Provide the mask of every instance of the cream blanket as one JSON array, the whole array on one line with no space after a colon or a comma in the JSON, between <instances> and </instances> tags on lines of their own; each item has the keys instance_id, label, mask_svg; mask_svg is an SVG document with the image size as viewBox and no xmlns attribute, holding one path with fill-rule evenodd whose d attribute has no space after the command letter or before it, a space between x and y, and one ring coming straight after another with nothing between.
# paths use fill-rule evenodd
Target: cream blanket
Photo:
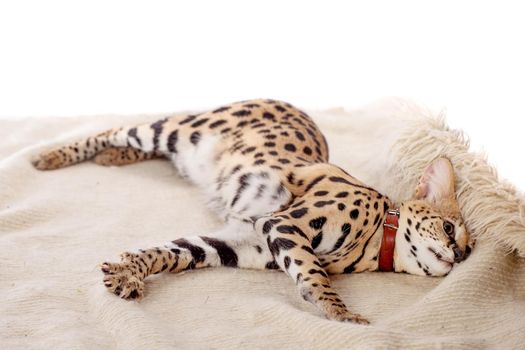
<instances>
[{"instance_id":1,"label":"cream blanket","mask_svg":"<svg viewBox=\"0 0 525 350\"><path fill-rule=\"evenodd\" d=\"M151 161L129 166L105 168L89 162L57 171L39 172L30 167L30 156L51 144L95 133L111 127L151 120L159 116L104 116L62 119L58 118L0 121L0 349L245 349L433 348L525 348L525 259L504 252L525 247L524 200L510 185L501 183L482 157L469 153L467 143L459 132L449 130L442 120L428 117L428 113L404 101L386 100L361 110L310 112L328 138L332 161L397 201L410 196L423 167L439 154L448 156L457 168L459 200L468 226L479 240L470 258L456 267L447 278L434 278L388 273L367 273L333 276L334 285L351 309L372 321L370 326L328 321L313 306L300 299L292 280L280 272L243 270L227 268L207 269L176 275L158 275L146 280L146 298L140 302L124 301L107 292L101 283L102 275L96 265L105 260L117 260L120 251L153 246L185 235L204 234L220 225L205 207L199 192L177 176L174 168L166 161Z\"/></svg>"}]
</instances>

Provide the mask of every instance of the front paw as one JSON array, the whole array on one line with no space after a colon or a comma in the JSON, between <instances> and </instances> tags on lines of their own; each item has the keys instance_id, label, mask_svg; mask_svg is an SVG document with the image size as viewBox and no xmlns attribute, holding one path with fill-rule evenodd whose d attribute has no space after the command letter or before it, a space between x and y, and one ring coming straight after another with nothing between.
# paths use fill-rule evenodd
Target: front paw
<instances>
[{"instance_id":1,"label":"front paw","mask_svg":"<svg viewBox=\"0 0 525 350\"><path fill-rule=\"evenodd\" d=\"M130 263L110 263L106 262L101 265L101 270L105 275L103 279L104 285L114 294L124 299L141 299L144 295L144 283L140 277L136 273L135 269L131 268Z\"/></svg>"}]
</instances>

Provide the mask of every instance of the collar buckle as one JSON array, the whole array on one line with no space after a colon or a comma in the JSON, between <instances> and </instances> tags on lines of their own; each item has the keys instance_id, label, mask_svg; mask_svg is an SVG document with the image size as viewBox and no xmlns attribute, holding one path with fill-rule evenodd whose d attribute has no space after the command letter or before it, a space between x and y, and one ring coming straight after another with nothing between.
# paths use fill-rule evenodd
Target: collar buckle
<instances>
[{"instance_id":1,"label":"collar buckle","mask_svg":"<svg viewBox=\"0 0 525 350\"><path fill-rule=\"evenodd\" d=\"M387 219L389 215L390 216L396 216L396 218L399 218L400 214L399 210L397 209L390 209L388 210L387 211ZM383 226L386 227L396 230L398 229L398 224L397 226L392 223L388 222L390 220L385 220ZM396 224L397 224L397 220L393 220Z\"/></svg>"}]
</instances>

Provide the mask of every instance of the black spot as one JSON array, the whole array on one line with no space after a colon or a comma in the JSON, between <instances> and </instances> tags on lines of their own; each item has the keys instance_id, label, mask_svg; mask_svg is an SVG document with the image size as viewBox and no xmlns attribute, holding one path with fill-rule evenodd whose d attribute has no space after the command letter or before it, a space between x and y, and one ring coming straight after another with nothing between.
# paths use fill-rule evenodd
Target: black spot
<instances>
[{"instance_id":1,"label":"black spot","mask_svg":"<svg viewBox=\"0 0 525 350\"><path fill-rule=\"evenodd\" d=\"M260 184L257 189L257 192L254 198L257 199L261 197L262 197L262 195L267 186L264 184Z\"/></svg>"},{"instance_id":2,"label":"black spot","mask_svg":"<svg viewBox=\"0 0 525 350\"><path fill-rule=\"evenodd\" d=\"M192 124L191 125L192 128L195 128L200 126L204 124L210 119L207 118L206 118L196 121Z\"/></svg>"},{"instance_id":3,"label":"black spot","mask_svg":"<svg viewBox=\"0 0 525 350\"><path fill-rule=\"evenodd\" d=\"M378 202L375 202L374 205L373 204L375 210L379 209L378 208Z\"/></svg>"},{"instance_id":4,"label":"black spot","mask_svg":"<svg viewBox=\"0 0 525 350\"><path fill-rule=\"evenodd\" d=\"M295 208L299 206L300 206L305 203L305 200L301 200L301 201L295 203L290 207Z\"/></svg>"},{"instance_id":5,"label":"black spot","mask_svg":"<svg viewBox=\"0 0 525 350\"><path fill-rule=\"evenodd\" d=\"M263 250L262 249L259 245L256 245L255 248L259 254L262 253Z\"/></svg>"},{"instance_id":6,"label":"black spot","mask_svg":"<svg viewBox=\"0 0 525 350\"><path fill-rule=\"evenodd\" d=\"M328 276L324 271L316 269L311 269L307 272L312 275L314 274L318 274L317 273L324 277L328 277Z\"/></svg>"},{"instance_id":7,"label":"black spot","mask_svg":"<svg viewBox=\"0 0 525 350\"><path fill-rule=\"evenodd\" d=\"M361 206L362 201L359 199L355 201L354 201L353 205L357 206Z\"/></svg>"},{"instance_id":8,"label":"black spot","mask_svg":"<svg viewBox=\"0 0 525 350\"><path fill-rule=\"evenodd\" d=\"M254 146L250 147L249 147L242 151L242 154L247 154L256 150L256 147L252 147Z\"/></svg>"},{"instance_id":9,"label":"black spot","mask_svg":"<svg viewBox=\"0 0 525 350\"><path fill-rule=\"evenodd\" d=\"M283 220L279 219L268 219L263 225L263 226L262 230L264 234L268 234L274 225L277 224Z\"/></svg>"},{"instance_id":10,"label":"black spot","mask_svg":"<svg viewBox=\"0 0 525 350\"><path fill-rule=\"evenodd\" d=\"M285 256L284 259L284 263L285 269L288 269L290 264L291 260L289 256Z\"/></svg>"},{"instance_id":11,"label":"black spot","mask_svg":"<svg viewBox=\"0 0 525 350\"><path fill-rule=\"evenodd\" d=\"M253 164L257 166L257 165L261 165L265 163L266 161L263 159L259 159L257 160L253 163Z\"/></svg>"},{"instance_id":12,"label":"black spot","mask_svg":"<svg viewBox=\"0 0 525 350\"><path fill-rule=\"evenodd\" d=\"M252 109L256 107L260 107L261 106L255 103L249 103L251 104L247 104L243 105L243 107Z\"/></svg>"},{"instance_id":13,"label":"black spot","mask_svg":"<svg viewBox=\"0 0 525 350\"><path fill-rule=\"evenodd\" d=\"M418 231L420 226L420 224L421 223L417 222L415 227L416 231Z\"/></svg>"},{"instance_id":14,"label":"black spot","mask_svg":"<svg viewBox=\"0 0 525 350\"><path fill-rule=\"evenodd\" d=\"M284 107L277 105L276 104L275 109L280 112L285 112L286 110Z\"/></svg>"},{"instance_id":15,"label":"black spot","mask_svg":"<svg viewBox=\"0 0 525 350\"><path fill-rule=\"evenodd\" d=\"M251 111L242 109L243 110L241 110L231 113L231 115L238 117L242 117L251 115Z\"/></svg>"},{"instance_id":16,"label":"black spot","mask_svg":"<svg viewBox=\"0 0 525 350\"><path fill-rule=\"evenodd\" d=\"M410 235L407 233L409 232L405 232L404 236L406 240L406 241L410 243L411 242Z\"/></svg>"},{"instance_id":17,"label":"black spot","mask_svg":"<svg viewBox=\"0 0 525 350\"><path fill-rule=\"evenodd\" d=\"M290 215L294 218L300 218L305 215L308 211L308 209L306 208L300 208L302 209L297 209L290 212Z\"/></svg>"},{"instance_id":18,"label":"black spot","mask_svg":"<svg viewBox=\"0 0 525 350\"><path fill-rule=\"evenodd\" d=\"M276 263L275 260L268 262L265 266L266 269L274 270L276 269L280 269L280 268L277 263Z\"/></svg>"},{"instance_id":19,"label":"black spot","mask_svg":"<svg viewBox=\"0 0 525 350\"><path fill-rule=\"evenodd\" d=\"M212 113L220 113L228 110L232 108L229 106L224 106L226 107L221 107L213 111Z\"/></svg>"},{"instance_id":20,"label":"black spot","mask_svg":"<svg viewBox=\"0 0 525 350\"><path fill-rule=\"evenodd\" d=\"M195 145L199 142L201 137L201 133L198 131L194 131L190 136L190 142Z\"/></svg>"},{"instance_id":21,"label":"black spot","mask_svg":"<svg viewBox=\"0 0 525 350\"><path fill-rule=\"evenodd\" d=\"M313 193L315 194L313 195L318 196L324 196L328 194L328 191L317 191Z\"/></svg>"},{"instance_id":22,"label":"black spot","mask_svg":"<svg viewBox=\"0 0 525 350\"><path fill-rule=\"evenodd\" d=\"M322 231L315 236L313 237L312 242L311 244L313 249L316 249L320 244L322 240L323 236Z\"/></svg>"},{"instance_id":23,"label":"black spot","mask_svg":"<svg viewBox=\"0 0 525 350\"><path fill-rule=\"evenodd\" d=\"M323 225L326 223L327 219L327 218L323 216L311 220L310 219L309 226L316 230L318 230L322 229Z\"/></svg>"},{"instance_id":24,"label":"black spot","mask_svg":"<svg viewBox=\"0 0 525 350\"><path fill-rule=\"evenodd\" d=\"M338 208L341 212L342 211L346 208L345 204L341 203L338 204Z\"/></svg>"},{"instance_id":25,"label":"black spot","mask_svg":"<svg viewBox=\"0 0 525 350\"><path fill-rule=\"evenodd\" d=\"M269 247L272 254L274 256L278 255L281 249L285 250L289 250L295 247L296 247L297 244L293 241L289 239L283 238L275 238L269 245Z\"/></svg>"},{"instance_id":26,"label":"black spot","mask_svg":"<svg viewBox=\"0 0 525 350\"><path fill-rule=\"evenodd\" d=\"M264 136L265 138L269 140L273 140L277 138L277 136L273 134L268 134Z\"/></svg>"},{"instance_id":27,"label":"black spot","mask_svg":"<svg viewBox=\"0 0 525 350\"><path fill-rule=\"evenodd\" d=\"M183 125L189 123L194 120L197 116L198 115L190 115L186 117L186 118L179 122L179 125Z\"/></svg>"},{"instance_id":28,"label":"black spot","mask_svg":"<svg viewBox=\"0 0 525 350\"><path fill-rule=\"evenodd\" d=\"M168 137L167 147L169 152L173 153L177 153L176 145L178 138L178 130L173 130Z\"/></svg>"},{"instance_id":29,"label":"black spot","mask_svg":"<svg viewBox=\"0 0 525 350\"><path fill-rule=\"evenodd\" d=\"M340 192L334 197L339 198L343 198L347 197L349 193L345 191L344 192Z\"/></svg>"},{"instance_id":30,"label":"black spot","mask_svg":"<svg viewBox=\"0 0 525 350\"><path fill-rule=\"evenodd\" d=\"M246 174L242 174L239 178L239 186L230 206L233 207L238 200L239 200L242 193L247 187L249 184L248 182L252 175L251 173L244 173Z\"/></svg>"},{"instance_id":31,"label":"black spot","mask_svg":"<svg viewBox=\"0 0 525 350\"><path fill-rule=\"evenodd\" d=\"M303 263L303 261L299 259L294 259L294 263L299 266L301 266Z\"/></svg>"},{"instance_id":32,"label":"black spot","mask_svg":"<svg viewBox=\"0 0 525 350\"><path fill-rule=\"evenodd\" d=\"M266 147L274 147L276 146L275 142L265 142L264 145ZM276 151L275 154L276 155L277 155Z\"/></svg>"},{"instance_id":33,"label":"black spot","mask_svg":"<svg viewBox=\"0 0 525 350\"><path fill-rule=\"evenodd\" d=\"M286 234L297 234L304 238L308 238L305 234L300 228L295 225L281 225L276 228L276 229L278 232Z\"/></svg>"},{"instance_id":34,"label":"black spot","mask_svg":"<svg viewBox=\"0 0 525 350\"><path fill-rule=\"evenodd\" d=\"M353 209L350 213L350 218L354 220L356 220L358 218L359 214L359 210L357 209Z\"/></svg>"},{"instance_id":35,"label":"black spot","mask_svg":"<svg viewBox=\"0 0 525 350\"><path fill-rule=\"evenodd\" d=\"M213 129L222 125L226 123L227 123L227 121L222 119L215 121L208 126L210 127L208 128Z\"/></svg>"},{"instance_id":36,"label":"black spot","mask_svg":"<svg viewBox=\"0 0 525 350\"><path fill-rule=\"evenodd\" d=\"M314 206L320 208L325 206L328 205L334 204L336 202L333 200L330 200L326 201L319 201L314 203Z\"/></svg>"},{"instance_id":37,"label":"black spot","mask_svg":"<svg viewBox=\"0 0 525 350\"><path fill-rule=\"evenodd\" d=\"M305 148L304 146L303 152L307 155L311 155L312 153L311 147L310 149L307 145Z\"/></svg>"},{"instance_id":38,"label":"black spot","mask_svg":"<svg viewBox=\"0 0 525 350\"><path fill-rule=\"evenodd\" d=\"M247 125L248 125L248 121L242 121L238 123L237 126L239 128L241 128Z\"/></svg>"},{"instance_id":39,"label":"black spot","mask_svg":"<svg viewBox=\"0 0 525 350\"><path fill-rule=\"evenodd\" d=\"M238 259L237 255L234 250L230 247L223 241L212 238L206 237L200 237L204 242L214 248L217 252L221 261L221 265L226 266L232 267L236 267L238 263Z\"/></svg>"},{"instance_id":40,"label":"black spot","mask_svg":"<svg viewBox=\"0 0 525 350\"><path fill-rule=\"evenodd\" d=\"M232 171L231 169L230 175L232 175L241 170L242 169L242 165L236 165L233 169L232 167Z\"/></svg>"},{"instance_id":41,"label":"black spot","mask_svg":"<svg viewBox=\"0 0 525 350\"><path fill-rule=\"evenodd\" d=\"M266 112L264 112L262 117L265 119L266 119L270 120L275 121L275 117L272 113Z\"/></svg>"},{"instance_id":42,"label":"black spot","mask_svg":"<svg viewBox=\"0 0 525 350\"><path fill-rule=\"evenodd\" d=\"M291 152L295 152L296 150L296 149L295 145L294 145L290 143L286 144L285 144L284 148L286 148L284 149Z\"/></svg>"},{"instance_id":43,"label":"black spot","mask_svg":"<svg viewBox=\"0 0 525 350\"><path fill-rule=\"evenodd\" d=\"M280 162L282 164L287 164L291 162L289 160L284 158L280 158L279 160L278 158L278 162Z\"/></svg>"},{"instance_id":44,"label":"black spot","mask_svg":"<svg viewBox=\"0 0 525 350\"><path fill-rule=\"evenodd\" d=\"M305 139L304 135L300 132L299 131L295 131L295 134L298 139L302 141L306 140Z\"/></svg>"},{"instance_id":45,"label":"black spot","mask_svg":"<svg viewBox=\"0 0 525 350\"><path fill-rule=\"evenodd\" d=\"M305 245L304 245L300 248L307 252L313 255L315 255L315 254L311 247L309 247Z\"/></svg>"}]
</instances>

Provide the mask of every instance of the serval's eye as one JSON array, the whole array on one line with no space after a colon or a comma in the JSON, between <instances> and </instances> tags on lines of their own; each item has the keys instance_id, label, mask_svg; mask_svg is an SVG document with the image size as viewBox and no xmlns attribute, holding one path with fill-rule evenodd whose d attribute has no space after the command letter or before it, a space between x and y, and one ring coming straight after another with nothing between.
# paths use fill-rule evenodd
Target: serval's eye
<instances>
[{"instance_id":1,"label":"serval's eye","mask_svg":"<svg viewBox=\"0 0 525 350\"><path fill-rule=\"evenodd\" d=\"M443 228L446 234L450 236L453 236L454 234L454 229L455 229L453 224L452 223L448 221L444 221L443 226Z\"/></svg>"}]
</instances>

